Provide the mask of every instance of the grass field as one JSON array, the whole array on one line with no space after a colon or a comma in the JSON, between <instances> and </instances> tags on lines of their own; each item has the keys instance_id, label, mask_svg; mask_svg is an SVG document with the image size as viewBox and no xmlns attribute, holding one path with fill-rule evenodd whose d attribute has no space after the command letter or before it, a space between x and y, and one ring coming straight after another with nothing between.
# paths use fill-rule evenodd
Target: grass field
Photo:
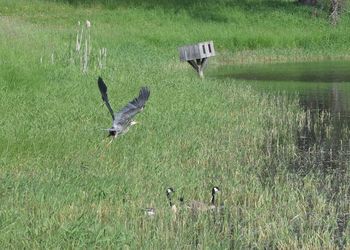
<instances>
[{"instance_id":1,"label":"grass field","mask_svg":"<svg viewBox=\"0 0 350 250\"><path fill-rule=\"evenodd\" d=\"M300 109L297 100L291 100L286 97L267 95L235 81L209 78L200 81L188 65L178 61L177 46L213 39L218 54L208 67L223 63L239 63L275 60L306 60L323 57L348 58L350 54L348 43L350 39L350 12L345 12L338 28L330 27L325 12L313 17L311 9L286 1L220 1L176 2L102 1L83 6L74 1L23 1L0 0L0 99L1 103L0 172L0 245L5 249L92 248L160 249L168 248L191 249L297 248L312 249L348 248L350 243L349 208L349 182L337 186L335 175L339 175L346 180L349 176L349 166L345 173L326 174L313 171L301 174L290 169L300 160L295 143L296 132L303 127L307 114ZM107 109L103 106L96 82L100 74L106 81L112 106L117 110L137 95L140 86L150 86L151 95L144 112L136 118L140 123L109 146L105 131L100 129L111 127L111 120ZM183 208L175 217L169 210L165 194L166 187L174 187L177 197L183 196L187 199L209 200L211 187L215 185L220 186L219 202L226 206L220 214L204 213L195 216ZM80 53L75 51L76 36L86 19L90 21L90 49L87 74L82 72L83 47ZM159 214L153 219L146 217L141 209L149 206L159 207ZM102 47L108 49L103 68L98 67L99 51Z\"/></svg>"}]
</instances>

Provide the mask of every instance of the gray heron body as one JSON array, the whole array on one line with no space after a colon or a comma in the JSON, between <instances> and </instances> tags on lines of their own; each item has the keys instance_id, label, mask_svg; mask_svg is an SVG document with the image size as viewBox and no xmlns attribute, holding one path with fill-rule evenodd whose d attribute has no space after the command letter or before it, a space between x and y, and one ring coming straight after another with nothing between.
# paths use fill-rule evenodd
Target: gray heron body
<instances>
[{"instance_id":1,"label":"gray heron body","mask_svg":"<svg viewBox=\"0 0 350 250\"><path fill-rule=\"evenodd\" d=\"M98 79L98 86L101 93L102 99L105 103L113 119L112 126L109 130L109 136L115 138L119 135L125 133L129 130L130 126L137 124L133 119L136 114L142 111L150 95L150 90L146 87L141 87L138 98L137 96L125 106L118 112L114 112L110 104L107 93L107 87L102 78L100 76Z\"/></svg>"}]
</instances>

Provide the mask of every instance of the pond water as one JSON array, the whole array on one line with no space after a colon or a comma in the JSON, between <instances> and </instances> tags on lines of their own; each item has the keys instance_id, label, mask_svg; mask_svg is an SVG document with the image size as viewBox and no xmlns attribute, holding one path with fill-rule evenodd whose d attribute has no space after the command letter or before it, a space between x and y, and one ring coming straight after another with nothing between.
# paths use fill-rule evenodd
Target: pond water
<instances>
[{"instance_id":1,"label":"pond water","mask_svg":"<svg viewBox=\"0 0 350 250\"><path fill-rule=\"evenodd\" d=\"M286 94L290 96L298 98L300 106L307 112L309 121L309 126L297 131L298 134L296 143L301 152L305 154L302 158L301 162L310 162L309 166L303 166L304 169L310 167L316 167L324 171L335 170L339 172L350 171L349 165L350 157L350 61L329 61L325 62L314 62L292 63L268 64L244 65L223 66L218 68L209 70L207 75L209 77L238 79L243 80L242 84L248 84L260 91L265 91L275 94ZM311 148L315 154L311 156L307 155ZM305 157L313 158L313 160L305 159Z\"/></svg>"},{"instance_id":2,"label":"pond water","mask_svg":"<svg viewBox=\"0 0 350 250\"><path fill-rule=\"evenodd\" d=\"M346 241L344 237L347 226L350 221L349 205L350 189L349 183L350 177L350 61L331 61L327 62L269 64L230 66L225 66L208 71L207 77L240 79L239 84L247 84L260 91L264 91L276 95L283 94L299 100L299 104L304 110L306 116L303 126L296 131L296 140L295 144L298 150L297 156L293 159L288 168L292 171L302 175L306 174L312 171L318 174L319 188L326 195L327 199L335 205L338 212L337 225L334 237L339 249L344 249ZM330 186L327 182L327 177L330 181Z\"/></svg>"}]
</instances>

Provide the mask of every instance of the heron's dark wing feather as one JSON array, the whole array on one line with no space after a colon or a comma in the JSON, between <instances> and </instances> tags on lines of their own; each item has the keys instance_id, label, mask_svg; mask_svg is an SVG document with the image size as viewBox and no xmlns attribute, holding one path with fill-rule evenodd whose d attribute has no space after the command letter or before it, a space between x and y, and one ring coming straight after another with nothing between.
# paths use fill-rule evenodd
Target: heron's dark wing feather
<instances>
[{"instance_id":1,"label":"heron's dark wing feather","mask_svg":"<svg viewBox=\"0 0 350 250\"><path fill-rule=\"evenodd\" d=\"M146 87L142 87L140 91L139 96L135 98L124 107L123 107L121 111L120 111L115 114L114 125L119 125L123 126L129 123L133 117L143 109L150 95L150 90Z\"/></svg>"},{"instance_id":2,"label":"heron's dark wing feather","mask_svg":"<svg viewBox=\"0 0 350 250\"><path fill-rule=\"evenodd\" d=\"M100 76L98 79L98 86L101 93L102 99L105 103L109 111L112 116L113 121L115 118L113 110L110 105L107 93L107 87L102 78Z\"/></svg>"}]
</instances>

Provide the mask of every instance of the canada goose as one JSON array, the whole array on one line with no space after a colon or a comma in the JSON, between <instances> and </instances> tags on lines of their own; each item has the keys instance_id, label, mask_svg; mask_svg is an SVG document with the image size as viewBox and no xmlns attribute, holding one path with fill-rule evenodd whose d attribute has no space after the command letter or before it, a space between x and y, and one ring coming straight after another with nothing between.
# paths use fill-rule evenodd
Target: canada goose
<instances>
[{"instance_id":1,"label":"canada goose","mask_svg":"<svg viewBox=\"0 0 350 250\"><path fill-rule=\"evenodd\" d=\"M170 207L172 212L175 213L177 212L177 208L175 204L173 204L172 199L172 194L176 191L172 188L170 187L166 189L166 195L169 202ZM149 216L155 216L156 214L156 208L152 207L145 209L145 214Z\"/></svg>"},{"instance_id":2,"label":"canada goose","mask_svg":"<svg viewBox=\"0 0 350 250\"><path fill-rule=\"evenodd\" d=\"M215 199L215 195L220 191L219 187L216 186L212 188L212 192L210 204L207 204L203 202L194 200L189 202L189 204L185 206L193 211L200 212L217 209L216 208ZM180 202L183 202L183 198L180 198Z\"/></svg>"},{"instance_id":3,"label":"canada goose","mask_svg":"<svg viewBox=\"0 0 350 250\"><path fill-rule=\"evenodd\" d=\"M140 89L139 96L135 98L131 101L118 112L114 113L109 101L107 93L107 87L102 78L100 76L98 79L98 85L102 98L106 105L113 119L112 126L110 129L106 129L110 132L108 136L112 136L112 138L116 138L117 136L127 132L131 126L135 125L137 122L132 119L138 113L142 111L150 95L150 91L147 87L143 87Z\"/></svg>"},{"instance_id":4,"label":"canada goose","mask_svg":"<svg viewBox=\"0 0 350 250\"><path fill-rule=\"evenodd\" d=\"M172 199L172 194L175 192L173 188L167 188L166 193L169 203L170 206L173 213L176 213L177 212L177 208L175 204L173 204Z\"/></svg>"}]
</instances>

